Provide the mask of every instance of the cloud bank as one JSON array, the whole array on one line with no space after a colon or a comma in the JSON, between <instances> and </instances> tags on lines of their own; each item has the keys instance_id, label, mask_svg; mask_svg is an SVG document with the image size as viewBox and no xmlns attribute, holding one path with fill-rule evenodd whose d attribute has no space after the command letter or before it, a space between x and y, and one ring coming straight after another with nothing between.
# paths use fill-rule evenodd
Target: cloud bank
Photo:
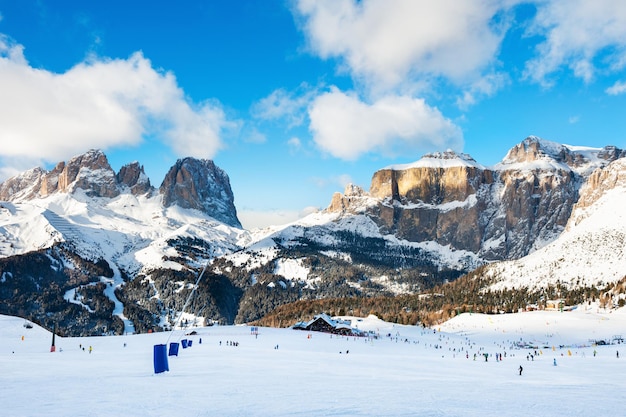
<instances>
[{"instance_id":1,"label":"cloud bank","mask_svg":"<svg viewBox=\"0 0 626 417\"><path fill-rule=\"evenodd\" d=\"M324 151L336 157L353 161L366 153L374 151L393 156L415 147L431 147L438 148L451 146L457 149L462 148L462 135L460 129L443 117L439 111L426 105L424 100L401 96L386 96L370 104L364 103L356 97L334 89L317 97L310 107L310 128L317 146Z\"/></svg>"},{"instance_id":2,"label":"cloud bank","mask_svg":"<svg viewBox=\"0 0 626 417\"><path fill-rule=\"evenodd\" d=\"M536 48L537 56L526 64L525 76L548 87L552 86L554 82L549 79L550 75L564 68L571 70L573 74L588 83L592 81L601 67L603 72L614 72L623 70L626 66L626 2L619 0L596 0L592 2L584 0L571 0L566 2L560 1L538 1L536 16L529 29L528 34L540 36L545 39Z\"/></svg>"},{"instance_id":3,"label":"cloud bank","mask_svg":"<svg viewBox=\"0 0 626 417\"><path fill-rule=\"evenodd\" d=\"M157 137L177 155L211 158L222 148L221 132L231 125L219 103L207 102L196 104L191 102L178 85L173 74L156 70L139 51L126 59L102 59L93 57L60 74L30 66L23 53L23 47L0 35L0 134L0 156L5 161L48 161L55 162L83 152L89 148L105 149L118 146L136 146L149 136Z\"/></svg>"},{"instance_id":4,"label":"cloud bank","mask_svg":"<svg viewBox=\"0 0 626 417\"><path fill-rule=\"evenodd\" d=\"M463 138L461 129L434 107L428 105L419 91L430 90L442 79L466 90L457 100L459 106L467 107L475 103L478 97L493 94L507 82L507 77L494 71L500 45L509 22L502 14L503 2L488 0L461 2L450 0L428 2L409 0L299 0L294 3L293 12L305 37L309 51L320 58L338 60L338 71L349 74L355 85L354 90L342 91L334 87L309 99L308 113L309 129L318 148L337 158L354 160L368 153L382 153L392 157L406 151L414 153L435 148L462 150ZM283 91L275 91L264 101L291 104L297 101ZM273 109L288 109L287 105L277 106ZM291 100L275 100L287 97Z\"/></svg>"},{"instance_id":5,"label":"cloud bank","mask_svg":"<svg viewBox=\"0 0 626 417\"><path fill-rule=\"evenodd\" d=\"M500 8L500 2L488 0L474 1L443 0L434 2L407 0L367 0L358 2L351 0L299 0L296 5L296 11L303 19L303 29L307 37L310 49L322 58L339 58L346 69L354 78L364 80L367 85L373 88L391 88L405 83L408 77L441 76L457 81L467 80L468 76L480 73L495 59L507 26L494 20Z\"/></svg>"}]
</instances>

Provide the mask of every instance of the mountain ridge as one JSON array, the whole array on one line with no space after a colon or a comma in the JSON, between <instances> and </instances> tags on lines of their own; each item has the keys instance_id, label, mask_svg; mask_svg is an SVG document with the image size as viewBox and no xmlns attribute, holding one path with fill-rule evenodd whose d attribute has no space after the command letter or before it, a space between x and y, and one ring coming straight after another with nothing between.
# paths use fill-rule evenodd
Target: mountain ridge
<instances>
[{"instance_id":1,"label":"mountain ridge","mask_svg":"<svg viewBox=\"0 0 626 417\"><path fill-rule=\"evenodd\" d=\"M530 136L513 148L499 165L485 168L468 155L448 151L426 155L416 163L384 168L373 174L370 191L348 184L343 194L335 192L327 208L290 224L259 230L243 230L238 220L227 174L211 161L183 158L171 168L158 190L151 185L138 161L126 165L115 175L102 151L93 151L58 165L50 172L35 168L0 184L0 260L0 295L3 286L38 280L36 271L16 269L21 257L36 251L48 254L39 258L68 276L68 282L60 286L61 298L54 307L63 310L64 294L79 294L93 312L116 322L91 324L97 328L120 329L120 320L140 332L168 328L180 314L186 297L195 287L196 293L186 317L229 323L244 323L259 319L281 305L296 301L338 297L370 297L415 294L486 265L527 256L556 241L566 229L583 184L596 189L599 196L585 190L578 214L586 200L590 213L611 183L602 174L606 166L624 156L624 151L612 146L597 149L569 147ZM107 264L112 276L87 275L73 285L69 277L77 264L86 270L100 271ZM98 303L90 286L98 283L111 288ZM193 282L206 266L206 277L197 288ZM68 263L57 254L66 253L80 257ZM33 292L36 301L43 297ZM110 301L114 307L104 307Z\"/></svg>"},{"instance_id":2,"label":"mountain ridge","mask_svg":"<svg viewBox=\"0 0 626 417\"><path fill-rule=\"evenodd\" d=\"M344 196L335 193L327 210L353 213L368 212L379 219L378 225L389 232L412 241L433 241L459 249L468 249L489 261L523 256L538 248L535 242L538 236L543 243L554 240L566 225L572 205L578 200L578 190L592 171L626 155L624 151L612 146L597 148L570 147L530 136L509 151L503 161L491 168L483 167L468 155L450 151L426 155L415 163L386 167L374 173L369 192L357 191L350 184ZM524 234L532 236L525 241L513 242L513 235L520 236ZM379 203L366 199L371 196Z\"/></svg>"},{"instance_id":3,"label":"mountain ridge","mask_svg":"<svg viewBox=\"0 0 626 417\"><path fill-rule=\"evenodd\" d=\"M117 174L112 169L105 154L100 150L93 149L74 157L67 162L60 162L49 172L39 167L29 170L8 179L0 184L0 201L21 202L47 197L56 193L75 193L79 188L90 197L115 198L122 194L129 193L135 196L147 194L151 195L157 192L146 175L142 166L136 161L122 166ZM227 224L241 228L234 204L234 197L227 174L211 161L187 157L176 162L167 173L158 191L163 197L164 208L176 205L201 211Z\"/></svg>"}]
</instances>

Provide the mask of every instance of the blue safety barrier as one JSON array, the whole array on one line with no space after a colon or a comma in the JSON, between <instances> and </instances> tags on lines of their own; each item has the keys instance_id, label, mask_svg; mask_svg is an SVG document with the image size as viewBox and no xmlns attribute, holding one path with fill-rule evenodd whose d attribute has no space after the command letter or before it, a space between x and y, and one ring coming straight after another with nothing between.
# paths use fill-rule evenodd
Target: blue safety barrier
<instances>
[{"instance_id":1,"label":"blue safety barrier","mask_svg":"<svg viewBox=\"0 0 626 417\"><path fill-rule=\"evenodd\" d=\"M154 345L154 352L153 356L154 362L154 372L158 374L169 370L167 352L167 348L165 344Z\"/></svg>"},{"instance_id":2,"label":"blue safety barrier","mask_svg":"<svg viewBox=\"0 0 626 417\"><path fill-rule=\"evenodd\" d=\"M179 343L173 342L169 344L169 351L168 356L178 356L179 347Z\"/></svg>"}]
</instances>

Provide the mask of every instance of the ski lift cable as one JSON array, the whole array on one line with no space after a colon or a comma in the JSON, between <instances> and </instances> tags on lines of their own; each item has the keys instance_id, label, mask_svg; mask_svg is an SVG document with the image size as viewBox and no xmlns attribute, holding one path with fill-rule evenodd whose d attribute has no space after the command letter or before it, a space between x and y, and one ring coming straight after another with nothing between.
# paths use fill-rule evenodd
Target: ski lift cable
<instances>
[{"instance_id":1,"label":"ski lift cable","mask_svg":"<svg viewBox=\"0 0 626 417\"><path fill-rule=\"evenodd\" d=\"M168 344L175 329L181 322L185 311L201 280L209 264L210 258L205 264L203 269L200 274L191 292L188 296L182 309L179 317L177 321L174 326L174 330L170 334L167 339L166 344ZM182 334L180 334L178 342L182 338Z\"/></svg>"}]
</instances>

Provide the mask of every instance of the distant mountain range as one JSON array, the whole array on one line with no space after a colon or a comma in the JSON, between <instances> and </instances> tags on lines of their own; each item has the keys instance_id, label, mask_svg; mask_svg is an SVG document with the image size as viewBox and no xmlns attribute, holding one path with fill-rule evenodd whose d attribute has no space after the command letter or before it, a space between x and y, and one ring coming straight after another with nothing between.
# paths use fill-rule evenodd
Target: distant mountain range
<instances>
[{"instance_id":1,"label":"distant mountain range","mask_svg":"<svg viewBox=\"0 0 626 417\"><path fill-rule=\"evenodd\" d=\"M243 323L259 319L281 304L322 298L388 296L413 294L454 279L479 267L493 288L539 288L544 285L588 286L620 282L626 259L623 253L626 222L621 214L625 195L626 152L615 147L595 148L570 147L531 136L512 148L500 164L486 168L467 155L449 151L426 155L412 164L386 167L374 173L369 192L352 185L333 196L328 208L291 224L258 230L242 230L227 174L211 161L187 158L176 161L157 190L136 161L114 173L102 151L93 150L59 164L51 171L35 168L0 183L0 313L21 315L50 328L56 324L65 334L99 334L168 329L177 319L202 270L206 269L185 312L185 321Z\"/></svg>"}]
</instances>

